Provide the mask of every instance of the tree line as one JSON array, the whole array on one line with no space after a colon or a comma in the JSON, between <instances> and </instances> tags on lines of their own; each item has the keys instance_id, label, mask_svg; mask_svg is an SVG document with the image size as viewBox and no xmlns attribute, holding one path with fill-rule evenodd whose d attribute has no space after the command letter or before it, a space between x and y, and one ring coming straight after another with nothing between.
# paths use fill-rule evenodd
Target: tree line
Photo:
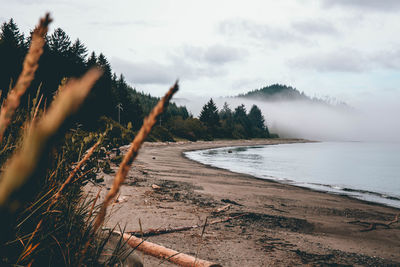
<instances>
[{"instance_id":1,"label":"tree line","mask_svg":"<svg viewBox=\"0 0 400 267\"><path fill-rule=\"evenodd\" d=\"M30 100L36 95L38 90L43 99L41 106L43 108L49 105L57 91L58 87L70 77L80 76L90 68L94 66L99 66L104 70L104 74L94 87L75 119L85 130L94 131L100 128L105 121L114 123L133 132L139 129L145 116L160 99L139 91L129 85L122 74L118 75L112 70L111 65L103 53L89 52L88 48L77 38L74 42L62 28L57 28L48 36L35 78L27 94L22 98L21 107L25 108L29 107ZM171 103L166 112L159 120L153 132L153 140L172 141L180 138L192 140L204 139L209 140L216 138L265 138L270 136L263 116L259 108L255 104L247 114L244 104L232 110L226 103L219 112L212 98L203 108L199 118L195 118L185 107ZM3 101L21 71L23 60L29 47L31 40L30 36L25 37L12 18L0 26L0 88L1 92L0 101Z\"/></svg>"},{"instance_id":2,"label":"tree line","mask_svg":"<svg viewBox=\"0 0 400 267\"><path fill-rule=\"evenodd\" d=\"M207 133L211 136L223 138L243 139L254 138L266 138L270 137L269 131L261 111L256 105L253 105L248 113L247 112L245 107L243 104L238 106L232 111L228 104L225 102L220 112L212 98L209 102L204 105L201 111L199 119L207 128Z\"/></svg>"}]
</instances>

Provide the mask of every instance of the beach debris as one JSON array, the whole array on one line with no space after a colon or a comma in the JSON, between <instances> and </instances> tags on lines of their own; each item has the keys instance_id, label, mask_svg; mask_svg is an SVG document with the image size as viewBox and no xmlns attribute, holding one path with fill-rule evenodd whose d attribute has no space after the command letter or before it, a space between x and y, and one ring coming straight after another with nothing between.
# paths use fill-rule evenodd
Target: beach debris
<instances>
[{"instance_id":1,"label":"beach debris","mask_svg":"<svg viewBox=\"0 0 400 267\"><path fill-rule=\"evenodd\" d=\"M221 213L229 210L231 206L231 204L228 204L222 207L218 208L214 211L212 212L215 214Z\"/></svg>"},{"instance_id":2,"label":"beach debris","mask_svg":"<svg viewBox=\"0 0 400 267\"><path fill-rule=\"evenodd\" d=\"M157 158L153 156L152 159L155 160Z\"/></svg>"},{"instance_id":3,"label":"beach debris","mask_svg":"<svg viewBox=\"0 0 400 267\"><path fill-rule=\"evenodd\" d=\"M350 224L356 224L365 227L365 229L361 229L360 232L364 232L376 230L378 226L381 226L387 229L390 229L392 224L399 222L399 219L400 213L398 214L397 214L393 220L387 223L373 222L369 222L357 220L348 222Z\"/></svg>"},{"instance_id":4,"label":"beach debris","mask_svg":"<svg viewBox=\"0 0 400 267\"><path fill-rule=\"evenodd\" d=\"M238 203L235 201L228 199L221 199L221 202L227 203L239 206L243 206L243 205Z\"/></svg>"},{"instance_id":5,"label":"beach debris","mask_svg":"<svg viewBox=\"0 0 400 267\"><path fill-rule=\"evenodd\" d=\"M151 186L154 190L158 190L162 188L161 187L155 184L152 184Z\"/></svg>"},{"instance_id":6,"label":"beach debris","mask_svg":"<svg viewBox=\"0 0 400 267\"><path fill-rule=\"evenodd\" d=\"M127 202L127 196L119 196L116 200L114 204L116 203L120 203Z\"/></svg>"},{"instance_id":7,"label":"beach debris","mask_svg":"<svg viewBox=\"0 0 400 267\"><path fill-rule=\"evenodd\" d=\"M165 206L158 205L155 207L162 209L175 209L173 207Z\"/></svg>"},{"instance_id":8,"label":"beach debris","mask_svg":"<svg viewBox=\"0 0 400 267\"><path fill-rule=\"evenodd\" d=\"M116 231L113 232L116 234L121 235L128 245L129 245L133 248L143 252L143 253L165 260L176 264L180 266L189 267L217 267L222 265L204 260L199 259L189 255L176 251L154 243L146 241L133 235L127 233L123 233Z\"/></svg>"}]
</instances>

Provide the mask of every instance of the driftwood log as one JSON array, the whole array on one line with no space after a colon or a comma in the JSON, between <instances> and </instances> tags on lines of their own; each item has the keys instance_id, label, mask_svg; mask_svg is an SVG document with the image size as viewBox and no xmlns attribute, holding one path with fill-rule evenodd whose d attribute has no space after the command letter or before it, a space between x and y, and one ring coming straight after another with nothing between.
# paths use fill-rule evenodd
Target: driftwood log
<instances>
[{"instance_id":1,"label":"driftwood log","mask_svg":"<svg viewBox=\"0 0 400 267\"><path fill-rule=\"evenodd\" d=\"M387 223L373 222L359 221L361 220L351 221L347 223L352 224L357 224L362 226L366 228L359 231L361 232L366 232L376 230L378 226L381 226L387 229L390 229L392 224L399 222L399 220L400 214L397 214L393 220Z\"/></svg>"},{"instance_id":2,"label":"driftwood log","mask_svg":"<svg viewBox=\"0 0 400 267\"><path fill-rule=\"evenodd\" d=\"M123 234L119 232L114 232L120 235L122 234L123 238L131 247L143 252L144 253L176 264L180 266L187 267L222 267L222 265L199 259L189 255L161 246L151 242L145 241L141 238L138 238L130 234L125 233Z\"/></svg>"}]
</instances>

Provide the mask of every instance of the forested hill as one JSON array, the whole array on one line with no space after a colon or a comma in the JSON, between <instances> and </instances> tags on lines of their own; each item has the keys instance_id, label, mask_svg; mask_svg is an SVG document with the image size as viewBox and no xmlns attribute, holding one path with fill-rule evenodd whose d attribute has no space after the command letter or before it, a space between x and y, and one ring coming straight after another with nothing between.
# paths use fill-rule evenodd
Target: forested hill
<instances>
[{"instance_id":1,"label":"forested hill","mask_svg":"<svg viewBox=\"0 0 400 267\"><path fill-rule=\"evenodd\" d=\"M279 84L274 84L262 88L251 91L247 93L238 95L238 97L269 101L305 101L328 104L328 102L324 100L317 98L312 98L299 91L293 87Z\"/></svg>"}]
</instances>

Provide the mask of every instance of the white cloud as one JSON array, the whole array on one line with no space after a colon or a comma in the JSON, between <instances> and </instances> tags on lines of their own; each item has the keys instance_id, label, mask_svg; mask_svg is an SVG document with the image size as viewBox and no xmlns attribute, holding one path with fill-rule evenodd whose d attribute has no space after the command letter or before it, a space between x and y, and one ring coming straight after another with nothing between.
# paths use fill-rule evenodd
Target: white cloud
<instances>
[{"instance_id":1,"label":"white cloud","mask_svg":"<svg viewBox=\"0 0 400 267\"><path fill-rule=\"evenodd\" d=\"M334 25L328 21L327 21L323 19L310 19L306 20L298 21L292 23L292 27L299 32L303 34L310 35L334 35L338 34L338 31Z\"/></svg>"},{"instance_id":2,"label":"white cloud","mask_svg":"<svg viewBox=\"0 0 400 267\"><path fill-rule=\"evenodd\" d=\"M353 8L363 10L373 11L390 12L396 12L400 10L400 1L396 0L323 0L323 6L328 7L332 7L336 6L338 7Z\"/></svg>"},{"instance_id":3,"label":"white cloud","mask_svg":"<svg viewBox=\"0 0 400 267\"><path fill-rule=\"evenodd\" d=\"M237 61L243 60L248 54L246 50L228 46L216 44L211 46L205 47L193 46L187 45L183 47L183 53L185 57L189 58L198 62L206 63L210 64L221 65L232 62Z\"/></svg>"},{"instance_id":4,"label":"white cloud","mask_svg":"<svg viewBox=\"0 0 400 267\"><path fill-rule=\"evenodd\" d=\"M221 34L229 36L238 36L241 38L247 38L249 37L263 42L267 41L274 44L278 43L282 44L283 43L303 42L306 40L303 36L293 32L289 29L275 25L271 26L272 25L258 23L249 19L231 19L223 21L218 25L218 29Z\"/></svg>"},{"instance_id":5,"label":"white cloud","mask_svg":"<svg viewBox=\"0 0 400 267\"><path fill-rule=\"evenodd\" d=\"M348 48L344 48L326 53L321 52L290 59L287 63L290 67L300 69L310 69L322 72L363 72L373 70L380 70L389 69L400 70L400 49L382 50L367 53Z\"/></svg>"},{"instance_id":6,"label":"white cloud","mask_svg":"<svg viewBox=\"0 0 400 267\"><path fill-rule=\"evenodd\" d=\"M322 72L359 72L367 70L366 59L364 55L358 51L351 49L342 49L327 53L319 53L311 54L288 60L288 65L295 68L302 69L310 69Z\"/></svg>"}]
</instances>

